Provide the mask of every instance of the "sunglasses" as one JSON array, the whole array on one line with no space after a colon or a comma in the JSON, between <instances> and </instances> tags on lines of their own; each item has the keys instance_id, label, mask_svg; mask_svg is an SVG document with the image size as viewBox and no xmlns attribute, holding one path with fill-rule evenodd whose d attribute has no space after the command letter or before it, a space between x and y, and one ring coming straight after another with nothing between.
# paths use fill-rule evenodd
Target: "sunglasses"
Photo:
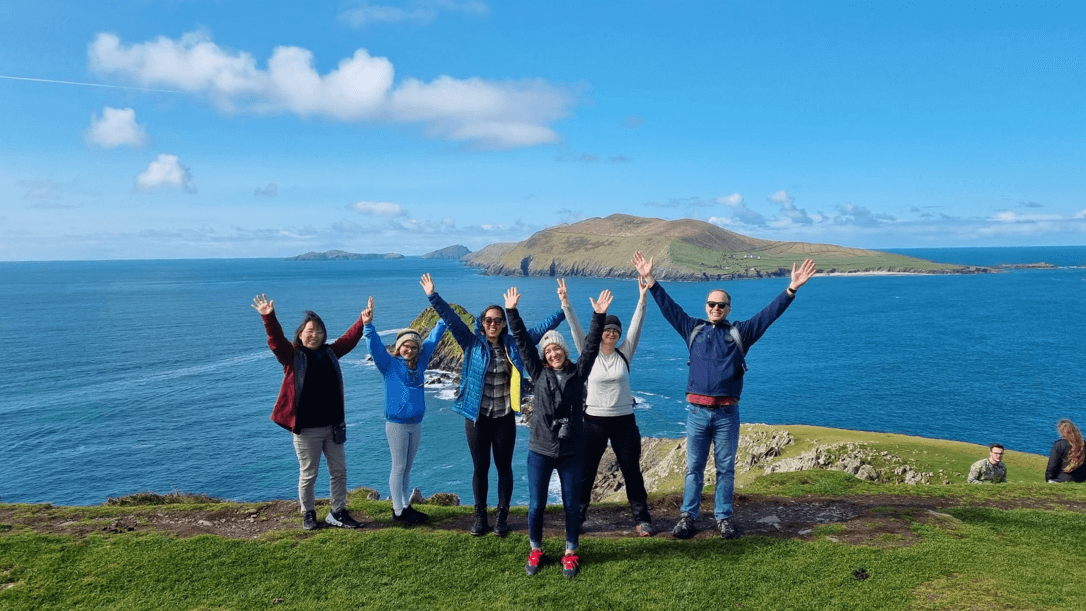
<instances>
[{"instance_id":1,"label":"sunglasses","mask_svg":"<svg viewBox=\"0 0 1086 611\"><path fill-rule=\"evenodd\" d=\"M483 324L494 325L499 325L505 322L505 319L500 317L483 317Z\"/></svg>"},{"instance_id":2,"label":"sunglasses","mask_svg":"<svg viewBox=\"0 0 1086 611\"><path fill-rule=\"evenodd\" d=\"M718 308L723 309L730 306L730 302L723 302L707 301L706 303L707 307L711 309L714 308Z\"/></svg>"}]
</instances>

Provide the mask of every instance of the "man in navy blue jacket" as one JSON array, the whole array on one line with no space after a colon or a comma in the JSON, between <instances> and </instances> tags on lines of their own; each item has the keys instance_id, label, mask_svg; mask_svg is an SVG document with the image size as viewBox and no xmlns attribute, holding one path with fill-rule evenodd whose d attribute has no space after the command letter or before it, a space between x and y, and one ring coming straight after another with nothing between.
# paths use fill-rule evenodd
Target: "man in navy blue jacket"
<instances>
[{"instance_id":1,"label":"man in navy blue jacket","mask_svg":"<svg viewBox=\"0 0 1086 611\"><path fill-rule=\"evenodd\" d=\"M731 310L731 299L727 292L716 288L708 294L705 308L707 319L691 318L652 277L653 261L636 252L633 261L665 318L686 341L690 352L687 392L687 466L684 483L684 495L680 518L672 532L676 538L685 539L693 536L700 506L704 472L711 443L717 471L714 514L719 535L727 540L740 535L732 521L735 460L739 435L739 403L746 369L745 354L794 300L797 290L815 274L815 263L809 258L800 266L793 265L789 287L750 320L728 323L727 316Z\"/></svg>"}]
</instances>

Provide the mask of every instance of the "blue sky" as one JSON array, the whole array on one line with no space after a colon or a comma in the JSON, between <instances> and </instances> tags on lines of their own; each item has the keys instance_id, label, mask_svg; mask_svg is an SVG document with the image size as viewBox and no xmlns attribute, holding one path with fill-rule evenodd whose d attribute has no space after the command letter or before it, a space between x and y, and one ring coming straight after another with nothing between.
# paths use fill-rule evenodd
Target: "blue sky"
<instances>
[{"instance_id":1,"label":"blue sky","mask_svg":"<svg viewBox=\"0 0 1086 611\"><path fill-rule=\"evenodd\" d=\"M1086 4L1079 2L611 2L435 0L307 3L212 0L116 0L107 3L5 0L0 28L0 175L0 260L274 257L331 249L416 255L459 242L474 250L493 242L518 241L547 226L620 212L668 219L697 218L752 237L872 248L1086 244Z\"/></svg>"}]
</instances>

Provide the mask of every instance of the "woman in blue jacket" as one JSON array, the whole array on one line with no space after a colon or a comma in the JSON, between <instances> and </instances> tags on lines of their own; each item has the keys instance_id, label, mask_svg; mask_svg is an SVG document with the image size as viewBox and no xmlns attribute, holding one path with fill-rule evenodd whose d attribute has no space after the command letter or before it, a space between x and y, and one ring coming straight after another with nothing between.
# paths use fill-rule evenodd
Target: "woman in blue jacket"
<instances>
[{"instance_id":1,"label":"woman in blue jacket","mask_svg":"<svg viewBox=\"0 0 1086 611\"><path fill-rule=\"evenodd\" d=\"M367 308L362 312L361 319L365 325L364 331L375 366L385 379L385 399L386 432L392 463L389 483L393 509L392 522L421 523L428 520L428 515L412 508L410 504L410 472L421 440L422 422L425 411L425 396L424 392L425 372L432 354L446 329L444 322L439 320L424 343L418 331L410 328L400 331L396 339L392 357L381 341L373 322L374 299L370 296Z\"/></svg>"},{"instance_id":2,"label":"woman in blue jacket","mask_svg":"<svg viewBox=\"0 0 1086 611\"><path fill-rule=\"evenodd\" d=\"M465 417L465 433L473 463L473 488L475 519L471 528L471 535L480 536L490 531L487 514L488 483L491 452L498 477L498 502L494 531L497 536L505 536L509 531L507 520L513 485L512 459L516 438L515 412L519 412L525 370L521 355L507 328L504 309L498 305L488 305L476 320L474 332L437 293L430 274L423 274L420 282L431 304L463 351L462 373L453 411ZM545 332L555 329L565 318L564 313L559 310L528 332L532 342L538 342Z\"/></svg>"}]
</instances>

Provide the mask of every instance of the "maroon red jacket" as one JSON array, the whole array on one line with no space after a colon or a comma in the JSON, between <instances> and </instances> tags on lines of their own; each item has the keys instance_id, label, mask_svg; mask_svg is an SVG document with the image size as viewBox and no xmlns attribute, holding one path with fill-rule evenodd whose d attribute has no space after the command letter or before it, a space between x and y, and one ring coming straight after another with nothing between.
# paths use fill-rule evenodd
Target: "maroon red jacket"
<instances>
[{"instance_id":1,"label":"maroon red jacket","mask_svg":"<svg viewBox=\"0 0 1086 611\"><path fill-rule=\"evenodd\" d=\"M297 399L301 395L307 364L307 360L304 351L295 349L294 345L284 334L274 312L262 317L268 338L268 346L284 369L284 377L278 397L270 418L274 422L284 428L296 433ZM341 337L331 344L325 344L317 350L328 351L336 370L340 385L340 391L343 395L343 378L338 359L349 353L361 340L365 328L361 318Z\"/></svg>"}]
</instances>

